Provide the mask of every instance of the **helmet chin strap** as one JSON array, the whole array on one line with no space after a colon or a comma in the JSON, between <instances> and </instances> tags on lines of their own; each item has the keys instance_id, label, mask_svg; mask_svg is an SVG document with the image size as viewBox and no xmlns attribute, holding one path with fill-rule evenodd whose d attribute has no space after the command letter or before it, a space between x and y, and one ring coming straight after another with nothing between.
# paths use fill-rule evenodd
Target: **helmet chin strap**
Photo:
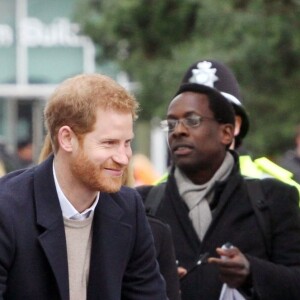
<instances>
[{"instance_id":1,"label":"helmet chin strap","mask_svg":"<svg viewBox=\"0 0 300 300\"><path fill-rule=\"evenodd\" d=\"M241 116L237 115L235 115L235 124L234 135L235 137L239 135L241 127L242 121L242 120ZM229 148L229 149L234 150L235 148L235 139L233 139L233 140Z\"/></svg>"},{"instance_id":2,"label":"helmet chin strap","mask_svg":"<svg viewBox=\"0 0 300 300\"><path fill-rule=\"evenodd\" d=\"M242 119L241 116L237 115L235 115L235 125L234 136L237 136L240 132L241 127L242 123Z\"/></svg>"}]
</instances>

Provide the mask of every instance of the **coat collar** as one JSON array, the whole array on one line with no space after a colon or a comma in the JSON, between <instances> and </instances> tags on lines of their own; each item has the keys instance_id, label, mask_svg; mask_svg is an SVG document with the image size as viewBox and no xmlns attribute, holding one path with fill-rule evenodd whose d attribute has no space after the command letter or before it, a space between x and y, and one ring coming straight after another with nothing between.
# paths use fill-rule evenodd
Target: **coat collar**
<instances>
[{"instance_id":1,"label":"coat collar","mask_svg":"<svg viewBox=\"0 0 300 300\"><path fill-rule=\"evenodd\" d=\"M53 156L50 156L46 161L36 167L34 171L34 196L36 211L37 224L43 228L39 237L38 238L42 248L47 258L56 280L57 285L60 293L61 299L65 300L69 299L68 276L67 251L63 219L61 210L55 186L52 169L53 160Z\"/></svg>"},{"instance_id":2,"label":"coat collar","mask_svg":"<svg viewBox=\"0 0 300 300\"><path fill-rule=\"evenodd\" d=\"M57 223L62 220L61 210L58 198L54 181L52 168L54 156L52 154L48 159L36 167L34 173L34 193L36 206L37 216L37 224L45 228L52 228Z\"/></svg>"}]
</instances>

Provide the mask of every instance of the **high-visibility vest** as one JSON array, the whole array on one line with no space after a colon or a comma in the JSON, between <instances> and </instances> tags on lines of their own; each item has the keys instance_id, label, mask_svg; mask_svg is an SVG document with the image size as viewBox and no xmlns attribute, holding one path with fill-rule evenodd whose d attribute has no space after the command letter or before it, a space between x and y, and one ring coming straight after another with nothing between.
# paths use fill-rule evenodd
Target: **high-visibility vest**
<instances>
[{"instance_id":1,"label":"high-visibility vest","mask_svg":"<svg viewBox=\"0 0 300 300\"><path fill-rule=\"evenodd\" d=\"M263 157L252 160L250 156L246 155L240 155L239 158L240 169L242 175L254 178L259 178L272 177L277 179L283 182L296 187L300 195L300 186L297 182L292 179L293 173L287 170L276 164L267 158Z\"/></svg>"}]
</instances>

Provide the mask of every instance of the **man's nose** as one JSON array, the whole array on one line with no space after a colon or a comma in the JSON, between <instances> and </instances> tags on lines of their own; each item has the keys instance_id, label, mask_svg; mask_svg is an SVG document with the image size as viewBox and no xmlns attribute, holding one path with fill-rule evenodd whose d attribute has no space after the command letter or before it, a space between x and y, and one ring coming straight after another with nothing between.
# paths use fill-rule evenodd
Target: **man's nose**
<instances>
[{"instance_id":1,"label":"man's nose","mask_svg":"<svg viewBox=\"0 0 300 300\"><path fill-rule=\"evenodd\" d=\"M125 166L129 164L129 162L131 155L132 151L124 148L120 149L118 149L118 151L112 157L114 161L121 165L125 165Z\"/></svg>"}]
</instances>

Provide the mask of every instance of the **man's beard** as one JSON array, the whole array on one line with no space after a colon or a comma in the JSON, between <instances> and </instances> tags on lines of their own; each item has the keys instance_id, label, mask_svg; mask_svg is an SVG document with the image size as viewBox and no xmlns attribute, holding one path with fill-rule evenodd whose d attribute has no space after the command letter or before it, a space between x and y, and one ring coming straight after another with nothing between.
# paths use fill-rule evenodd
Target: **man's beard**
<instances>
[{"instance_id":1,"label":"man's beard","mask_svg":"<svg viewBox=\"0 0 300 300\"><path fill-rule=\"evenodd\" d=\"M81 148L79 153L76 157L72 159L70 167L73 174L76 179L82 182L86 186L90 189L97 191L104 192L113 193L119 191L121 187L123 178L122 176L116 177L105 175L104 165L100 165L98 166L89 160ZM120 169L121 167L116 164L107 166L106 167L116 168Z\"/></svg>"}]
</instances>

